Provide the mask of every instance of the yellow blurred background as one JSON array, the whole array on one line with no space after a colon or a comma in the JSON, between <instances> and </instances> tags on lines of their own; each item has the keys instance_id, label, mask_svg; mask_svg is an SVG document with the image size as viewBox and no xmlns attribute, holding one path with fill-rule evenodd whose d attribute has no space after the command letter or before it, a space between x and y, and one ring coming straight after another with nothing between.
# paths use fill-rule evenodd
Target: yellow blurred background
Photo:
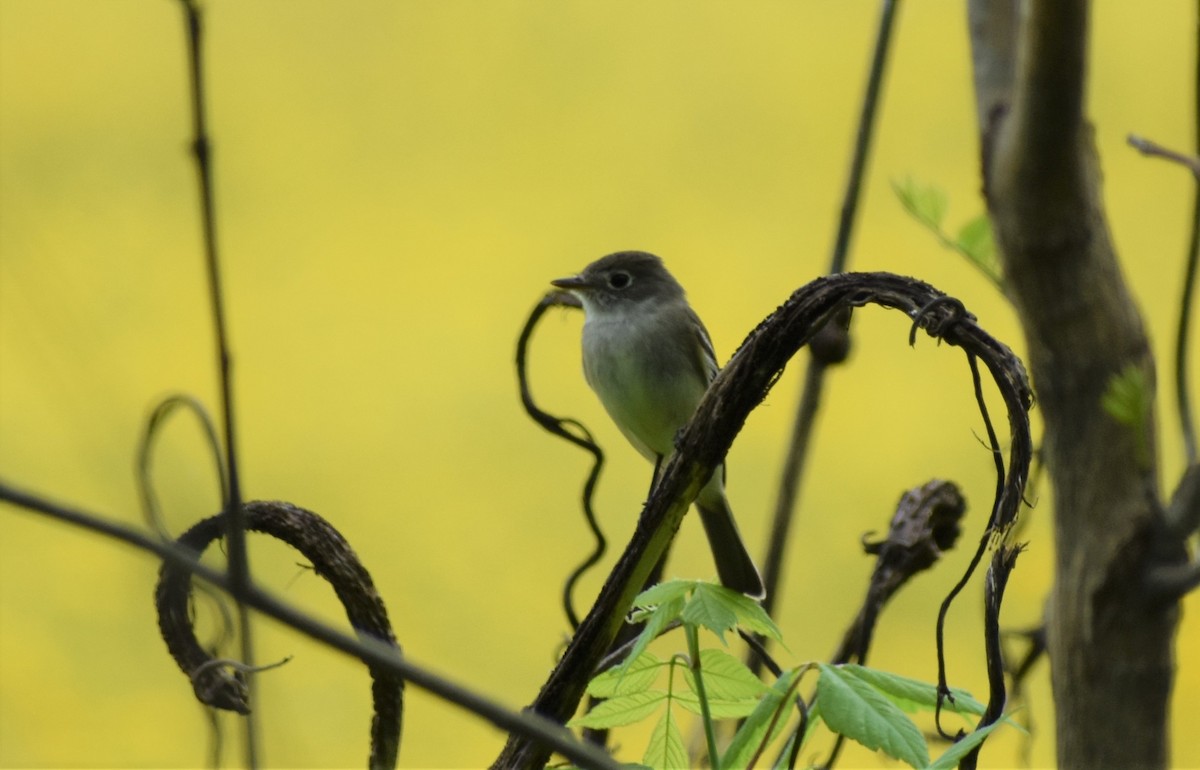
<instances>
[{"instance_id":1,"label":"yellow blurred background","mask_svg":"<svg viewBox=\"0 0 1200 770\"><path fill-rule=\"evenodd\" d=\"M576 506L588 457L536 428L519 408L512 360L517 332L549 281L617 248L659 252L689 291L723 359L767 312L826 267L878 10L871 2L346 2L209 0L206 43L221 251L231 330L244 491L249 499L283 499L320 512L347 536L376 579L408 656L518 709L533 698L569 632L558 603L562 579L591 547ZM215 367L192 164L182 14L171 1L0 0L0 475L9 482L138 525L133 453L147 413L164 394L186 390L216 409ZM778 612L792 664L829 655L853 613L871 567L857 544L863 531L883 530L901 491L935 477L956 479L973 505L959 551L899 597L881 621L870 663L929 681L936 678L933 621L981 529L994 480L961 353L923 339L908 349L905 318L878 309L856 314L854 358L830 377ZM160 642L150 602L157 562L145 554L9 506L0 508L0 767L193 767L206 763L208 736L204 715ZM1114 236L1149 323L1163 373L1168 371L1190 196L1188 175L1123 145L1130 131L1188 151L1196 5L1181 0L1099 4L1095 8L1090 91ZM939 246L901 211L888 182L910 175L948 190L951 229L982 210L963 3L929 0L902 6L851 268L914 274L963 299L995 335L1023 349L1013 312L974 269ZM259 660L294 659L260 678L263 756L270 767L361 767L366 758L370 687L362 666L263 619L256 624ZM534 392L547 410L582 418L610 452L597 506L615 553L630 532L650 471L612 428L580 375L576 311L546 316L531 345ZM730 496L751 549L761 553L798 390L795 364L751 419L730 454ZM491 726L410 687L400 762L405 767L479 767L493 760L505 737ZM155 453L156 484L175 532L219 508L212 467L195 424L182 416L169 422ZM1006 628L1035 625L1051 575L1050 502L1043 489L1004 608ZM1200 767L1200 747L1191 734L1200 704L1200 604L1193 594L1179 632L1173 763ZM984 750L984 767L1053 765L1053 713L1044 661L1028 687L1032 738L1004 729ZM253 574L294 602L345 625L330 591L280 545L253 540ZM984 693L978 579L949 615L950 683ZM714 574L699 527L686 519L669 573L692 578ZM1163 480L1169 489L1183 468L1173 401L1161 401ZM639 760L649 728L621 732L622 759ZM236 720L225 717L227 763L239 764ZM584 610L604 577L595 571L577 593ZM857 749L843 767L888 764Z\"/></svg>"}]
</instances>

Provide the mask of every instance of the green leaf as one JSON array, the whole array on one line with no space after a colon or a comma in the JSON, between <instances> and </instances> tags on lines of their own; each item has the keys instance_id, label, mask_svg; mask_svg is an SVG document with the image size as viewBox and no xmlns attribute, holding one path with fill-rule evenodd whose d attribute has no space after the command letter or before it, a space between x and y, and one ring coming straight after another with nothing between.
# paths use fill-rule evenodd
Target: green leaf
<instances>
[{"instance_id":1,"label":"green leaf","mask_svg":"<svg viewBox=\"0 0 1200 770\"><path fill-rule=\"evenodd\" d=\"M720 649L711 648L700 651L700 664L706 693L709 697L728 700L741 699L750 699L755 701L768 690L767 686L744 665L739 659ZM696 691L694 678L695 672L688 667L684 672L684 677L692 691Z\"/></svg>"},{"instance_id":2,"label":"green leaf","mask_svg":"<svg viewBox=\"0 0 1200 770\"><path fill-rule=\"evenodd\" d=\"M613 698L600 702L591 711L584 715L571 720L569 724L573 726L601 729L629 725L640 721L647 717L667 699L667 693L660 691L643 691Z\"/></svg>"},{"instance_id":3,"label":"green leaf","mask_svg":"<svg viewBox=\"0 0 1200 770\"><path fill-rule=\"evenodd\" d=\"M680 618L684 623L708 628L724 642L724 633L736 626L738 618L734 603L736 598L745 598L736 592L715 584L705 582L696 584L694 592L680 614Z\"/></svg>"},{"instance_id":4,"label":"green leaf","mask_svg":"<svg viewBox=\"0 0 1200 770\"><path fill-rule=\"evenodd\" d=\"M990 220L986 214L981 214L967 222L960 228L954 247L995 283L999 286L1003 281L1002 270L997 260Z\"/></svg>"},{"instance_id":5,"label":"green leaf","mask_svg":"<svg viewBox=\"0 0 1200 770\"><path fill-rule=\"evenodd\" d=\"M1152 407L1153 389L1144 370L1135 363L1130 363L1117 374L1111 377L1101 401L1102 407L1113 418L1133 431L1138 464L1143 467L1147 467L1150 460L1148 433L1148 425Z\"/></svg>"},{"instance_id":6,"label":"green leaf","mask_svg":"<svg viewBox=\"0 0 1200 770\"><path fill-rule=\"evenodd\" d=\"M817 687L817 694L824 720L830 729L873 750L879 750L916 768L922 768L930 763L923 734L904 713L882 693L866 681L845 673L838 667L819 663L820 675Z\"/></svg>"},{"instance_id":7,"label":"green leaf","mask_svg":"<svg viewBox=\"0 0 1200 770\"><path fill-rule=\"evenodd\" d=\"M633 601L633 607L652 608L684 598L691 592L698 581L676 579L659 583L641 592Z\"/></svg>"},{"instance_id":8,"label":"green leaf","mask_svg":"<svg viewBox=\"0 0 1200 770\"><path fill-rule=\"evenodd\" d=\"M867 683L882 693L903 710L909 713L920 710L934 710L937 706L937 689L935 685L895 674L854 664L844 664L840 668L844 675L854 677ZM986 708L983 704L974 699L968 692L957 688L951 688L954 701L944 700L942 706L943 710L959 713L982 715Z\"/></svg>"},{"instance_id":9,"label":"green leaf","mask_svg":"<svg viewBox=\"0 0 1200 770\"><path fill-rule=\"evenodd\" d=\"M721 649L711 648L700 652L701 669L710 715L713 719L721 719L747 716L755 709L761 696L769 689L741 661ZM691 668L683 668L683 675L689 689L676 692L676 699L679 704L693 713L702 714L694 672Z\"/></svg>"},{"instance_id":10,"label":"green leaf","mask_svg":"<svg viewBox=\"0 0 1200 770\"><path fill-rule=\"evenodd\" d=\"M723 591L727 594L727 598L737 616L738 624L747 631L760 634L781 643L783 640L781 632L758 601L752 599L740 593L718 586Z\"/></svg>"},{"instance_id":11,"label":"green leaf","mask_svg":"<svg viewBox=\"0 0 1200 770\"><path fill-rule=\"evenodd\" d=\"M671 622L678 618L685 605L685 598L682 594L669 598L665 603L652 608L644 617L644 626L625 661L615 669L619 675L623 675L631 665L646 649L650 642L654 640Z\"/></svg>"},{"instance_id":12,"label":"green leaf","mask_svg":"<svg viewBox=\"0 0 1200 770\"><path fill-rule=\"evenodd\" d=\"M940 230L947 206L947 197L943 190L933 185L924 185L909 177L899 180L892 180L892 186L901 203L910 214L924 225L936 231Z\"/></svg>"},{"instance_id":13,"label":"green leaf","mask_svg":"<svg viewBox=\"0 0 1200 770\"><path fill-rule=\"evenodd\" d=\"M675 770L681 768L687 768L689 764L681 733L672 713L671 709L667 709L654 727L642 761L644 765L660 770Z\"/></svg>"},{"instance_id":14,"label":"green leaf","mask_svg":"<svg viewBox=\"0 0 1200 770\"><path fill-rule=\"evenodd\" d=\"M707 705L710 719L725 719L740 718L750 715L759 703L758 698L749 698L733 699L709 697ZM687 710L698 715L704 714L699 699L694 690L677 692L674 696L674 701Z\"/></svg>"},{"instance_id":15,"label":"green leaf","mask_svg":"<svg viewBox=\"0 0 1200 770\"><path fill-rule=\"evenodd\" d=\"M654 653L644 652L635 658L631 658L627 665L613 667L597 675L588 683L587 690L588 694L598 698L609 698L648 690L656 679L664 663Z\"/></svg>"},{"instance_id":16,"label":"green leaf","mask_svg":"<svg viewBox=\"0 0 1200 770\"><path fill-rule=\"evenodd\" d=\"M1106 412L1123 424L1133 427L1139 427L1144 423L1149 411L1151 399L1150 388L1144 371L1135 364L1131 363L1110 378L1107 389L1102 397L1102 405Z\"/></svg>"},{"instance_id":17,"label":"green leaf","mask_svg":"<svg viewBox=\"0 0 1200 770\"><path fill-rule=\"evenodd\" d=\"M929 770L950 770L957 767L962 758L978 745L984 741L993 729L997 727L1002 722L995 722L968 734L954 744L929 766Z\"/></svg>"},{"instance_id":18,"label":"green leaf","mask_svg":"<svg viewBox=\"0 0 1200 770\"><path fill-rule=\"evenodd\" d=\"M760 746L769 744L777 738L786 727L795 708L794 692L790 689L801 672L798 668L785 672L770 688L737 732L722 757L721 766L727 770L745 768Z\"/></svg>"}]
</instances>

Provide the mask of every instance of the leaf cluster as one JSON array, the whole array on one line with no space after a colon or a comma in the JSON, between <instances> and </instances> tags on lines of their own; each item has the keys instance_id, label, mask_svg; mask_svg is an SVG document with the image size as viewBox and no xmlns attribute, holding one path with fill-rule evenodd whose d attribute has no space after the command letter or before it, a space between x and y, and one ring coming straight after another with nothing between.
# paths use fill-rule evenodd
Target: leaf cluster
<instances>
[{"instance_id":1,"label":"leaf cluster","mask_svg":"<svg viewBox=\"0 0 1200 770\"><path fill-rule=\"evenodd\" d=\"M793 757L819 724L824 723L831 731L915 768L950 768L986 739L996 724L966 734L932 762L924 736L908 714L939 709L937 686L859 665L802 664L782 672L772 684L764 683L735 656L718 646L664 658L647 649L652 640L678 626L690 633L704 627L725 646L727 633L739 629L759 633L781 642L778 628L756 602L717 584L676 579L652 587L638 596L630 619L645 625L623 661L593 677L586 691L600 702L592 710L572 721L573 726L600 729L623 727L657 717L639 768L687 768L690 763L680 723L680 708L707 721L725 719L744 720L730 742L712 764L718 768L756 767L766 748L788 733L778 755ZM939 702L942 710L978 718L986 707L965 691L954 689ZM801 677L814 670L818 675L816 693L807 705L796 694ZM799 725L787 731L799 711Z\"/></svg>"}]
</instances>

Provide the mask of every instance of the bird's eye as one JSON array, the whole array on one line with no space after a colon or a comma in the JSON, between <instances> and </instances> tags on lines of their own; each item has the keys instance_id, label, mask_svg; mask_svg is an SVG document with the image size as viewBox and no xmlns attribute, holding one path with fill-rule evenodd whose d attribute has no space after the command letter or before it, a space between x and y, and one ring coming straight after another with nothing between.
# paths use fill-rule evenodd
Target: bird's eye
<instances>
[{"instance_id":1,"label":"bird's eye","mask_svg":"<svg viewBox=\"0 0 1200 770\"><path fill-rule=\"evenodd\" d=\"M619 290L628 287L632 281L632 276L628 273L623 271L619 271L611 274L608 279L608 283L611 288Z\"/></svg>"}]
</instances>

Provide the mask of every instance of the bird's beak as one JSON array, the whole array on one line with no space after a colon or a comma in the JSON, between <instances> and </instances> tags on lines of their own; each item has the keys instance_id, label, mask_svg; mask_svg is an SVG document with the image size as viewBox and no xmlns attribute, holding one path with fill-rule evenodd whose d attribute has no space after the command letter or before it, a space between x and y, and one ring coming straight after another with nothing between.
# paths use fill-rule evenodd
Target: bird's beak
<instances>
[{"instance_id":1,"label":"bird's beak","mask_svg":"<svg viewBox=\"0 0 1200 770\"><path fill-rule=\"evenodd\" d=\"M581 274L569 277L561 278L550 281L551 285L561 289L570 290L586 289L590 284Z\"/></svg>"}]
</instances>

